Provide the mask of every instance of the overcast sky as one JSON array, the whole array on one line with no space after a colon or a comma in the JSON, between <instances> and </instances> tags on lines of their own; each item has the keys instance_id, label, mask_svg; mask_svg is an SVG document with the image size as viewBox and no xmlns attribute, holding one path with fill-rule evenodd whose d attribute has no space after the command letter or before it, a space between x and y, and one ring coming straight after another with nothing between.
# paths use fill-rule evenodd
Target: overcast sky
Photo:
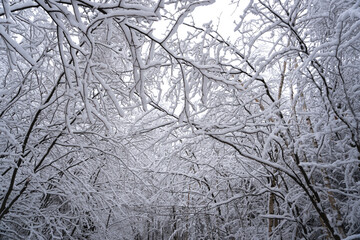
<instances>
[{"instance_id":1,"label":"overcast sky","mask_svg":"<svg viewBox=\"0 0 360 240\"><path fill-rule=\"evenodd\" d=\"M218 31L223 35L227 35L231 34L234 30L235 26L234 21L239 19L240 7L235 4L231 4L231 0L216 0L214 4L209 5L196 8L193 12L194 19L197 24L201 24L206 23L211 21L215 27L219 22L219 27Z\"/></svg>"}]
</instances>

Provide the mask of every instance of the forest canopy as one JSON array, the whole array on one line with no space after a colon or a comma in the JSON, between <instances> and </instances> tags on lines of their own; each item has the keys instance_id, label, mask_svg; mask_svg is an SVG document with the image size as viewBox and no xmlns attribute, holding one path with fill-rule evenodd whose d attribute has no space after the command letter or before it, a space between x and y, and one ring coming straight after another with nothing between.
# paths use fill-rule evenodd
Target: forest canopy
<instances>
[{"instance_id":1,"label":"forest canopy","mask_svg":"<svg viewBox=\"0 0 360 240\"><path fill-rule=\"evenodd\" d=\"M231 30L224 31L216 20L204 23L198 21L201 11L214 5L214 0L3 0L0 9L0 239L278 239L360 239L360 0L236 0L224 1L233 12L234 21L225 23Z\"/></svg>"}]
</instances>

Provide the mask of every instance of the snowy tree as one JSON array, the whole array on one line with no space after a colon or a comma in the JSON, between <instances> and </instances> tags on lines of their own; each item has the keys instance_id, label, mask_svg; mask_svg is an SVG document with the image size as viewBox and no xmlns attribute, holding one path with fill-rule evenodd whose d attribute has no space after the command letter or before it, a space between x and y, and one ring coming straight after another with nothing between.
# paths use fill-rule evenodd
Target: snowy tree
<instances>
[{"instance_id":1,"label":"snowy tree","mask_svg":"<svg viewBox=\"0 0 360 240\"><path fill-rule=\"evenodd\" d=\"M3 0L0 12L0 66L1 70L0 115L0 171L0 236L6 239L85 239L320 239L354 239L360 235L359 163L360 159L359 97L360 1L318 1L252 0L242 11L243 1L232 1L237 16L231 38L221 35L213 23L199 24L192 14L194 10L212 4L210 0L69 1L47 0L29 1Z\"/></svg>"}]
</instances>

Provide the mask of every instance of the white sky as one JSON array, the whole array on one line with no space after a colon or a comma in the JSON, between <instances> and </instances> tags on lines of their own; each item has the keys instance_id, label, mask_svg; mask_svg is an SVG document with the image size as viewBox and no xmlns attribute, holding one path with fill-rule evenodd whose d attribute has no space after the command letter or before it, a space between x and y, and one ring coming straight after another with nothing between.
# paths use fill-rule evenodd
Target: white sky
<instances>
[{"instance_id":1,"label":"white sky","mask_svg":"<svg viewBox=\"0 0 360 240\"><path fill-rule=\"evenodd\" d=\"M226 37L233 33L236 26L234 22L235 20L239 20L239 15L241 12L241 8L245 7L247 1L240 1L242 6L238 6L233 3L231 5L231 0L216 0L214 4L209 5L196 8L193 12L193 16L196 24L201 26L204 22L205 23L212 21L214 27L216 27L219 22L218 32L222 35Z\"/></svg>"}]
</instances>

